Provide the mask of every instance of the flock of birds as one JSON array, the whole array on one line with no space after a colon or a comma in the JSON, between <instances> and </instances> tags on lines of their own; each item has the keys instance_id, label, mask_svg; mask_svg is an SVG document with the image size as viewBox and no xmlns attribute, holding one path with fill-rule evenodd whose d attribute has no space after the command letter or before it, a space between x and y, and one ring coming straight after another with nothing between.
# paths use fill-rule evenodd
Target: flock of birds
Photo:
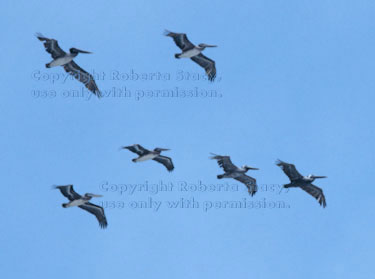
<instances>
[{"instance_id":1,"label":"flock of birds","mask_svg":"<svg viewBox=\"0 0 375 279\"><path fill-rule=\"evenodd\" d=\"M72 75L86 86L87 89L97 96L101 98L101 93L92 75L87 72L78 66L73 60L79 53L92 53L71 47L68 54L59 47L57 40L48 38L39 33L35 34L39 40L44 42L45 50L50 53L53 59L51 62L46 64L47 68L62 66L66 72ZM165 35L172 38L177 46L183 51L179 54L175 54L175 58L189 58L205 69L206 75L210 81L214 81L216 74L215 62L201 53L206 47L216 47L216 45L201 44L195 45L189 41L186 34L166 31ZM318 176L312 175L304 176L299 173L294 165L278 160L276 163L288 177L291 183L283 185L285 188L298 187L305 191L315 198L321 206L326 207L326 201L322 189L312 184L315 179L326 178L326 176ZM89 202L94 197L102 197L99 195L88 193L81 195L75 192L72 185L65 185L61 186L54 186L70 201L61 205L65 208L77 206L96 216L101 228L106 228L108 224L103 208ZM217 179L232 178L244 184L247 188L250 195L253 196L257 191L256 179L245 174L250 170L259 170L255 168L246 165L239 167L233 164L229 156L225 156L214 154L211 159L217 160L218 165L224 170L224 174L217 175ZM174 167L171 157L162 156L161 152L170 150L163 148L156 148L153 150L149 150L138 144L121 147L139 155L131 161L136 163L149 160L153 160L164 165L168 171L172 171Z\"/></svg>"},{"instance_id":2,"label":"flock of birds","mask_svg":"<svg viewBox=\"0 0 375 279\"><path fill-rule=\"evenodd\" d=\"M44 42L45 50L50 53L53 59L51 62L46 64L47 68L62 66L66 72L70 74L85 85L87 89L100 98L102 95L92 75L87 72L77 65L73 60L79 53L90 54L91 52L82 50L75 48L70 48L68 54L60 48L57 40L48 38L37 32L36 36L39 40ZM177 46L183 51L179 54L175 54L175 59L184 58L189 58L205 69L205 71L210 81L214 81L216 74L215 62L202 54L203 50L208 47L216 47L216 45L210 45L202 43L197 45L195 45L188 40L186 34L182 33L176 33L168 31L165 31L164 35L172 38Z\"/></svg>"}]
</instances>

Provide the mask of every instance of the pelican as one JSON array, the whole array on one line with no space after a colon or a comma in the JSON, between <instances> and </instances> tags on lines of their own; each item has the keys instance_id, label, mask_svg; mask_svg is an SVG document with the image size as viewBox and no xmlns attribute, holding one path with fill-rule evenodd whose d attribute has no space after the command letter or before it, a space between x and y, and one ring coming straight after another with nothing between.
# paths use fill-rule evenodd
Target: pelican
<instances>
[{"instance_id":1,"label":"pelican","mask_svg":"<svg viewBox=\"0 0 375 279\"><path fill-rule=\"evenodd\" d=\"M174 168L174 166L171 158L164 156L160 155L162 151L167 151L171 149L157 148L156 148L152 151L148 150L144 148L141 145L137 144L133 144L135 145L121 147L121 149L127 149L134 153L135 153L140 156L137 158L132 159L133 162L140 162L148 160L153 160L158 162L162 164L166 167L168 171L172 171Z\"/></svg>"},{"instance_id":2,"label":"pelican","mask_svg":"<svg viewBox=\"0 0 375 279\"><path fill-rule=\"evenodd\" d=\"M202 54L203 50L208 47L218 47L215 45L210 45L202 43L196 46L189 41L186 34L182 33L177 33L171 32L166 30L164 34L166 36L172 37L175 43L183 52L179 54L175 54L175 58L179 59L180 58L189 58L205 69L207 76L210 81L214 81L216 75L216 71L215 62Z\"/></svg>"},{"instance_id":3,"label":"pelican","mask_svg":"<svg viewBox=\"0 0 375 279\"><path fill-rule=\"evenodd\" d=\"M60 48L58 44L57 40L44 37L41 33L37 33L36 36L40 41L44 41L44 45L47 52L50 53L53 59L51 62L46 64L46 68L49 68L59 66L63 66L66 72L67 72L81 82L85 84L86 88L95 94L96 96L101 97L101 93L98 88L96 84L92 75L88 73L77 65L73 60L79 53L89 54L92 52L85 51L75 48L70 48L69 53L67 53Z\"/></svg>"},{"instance_id":4,"label":"pelican","mask_svg":"<svg viewBox=\"0 0 375 279\"><path fill-rule=\"evenodd\" d=\"M63 203L61 206L65 208L77 206L82 209L83 209L96 216L100 226L103 229L107 227L107 221L104 213L104 209L101 207L96 205L89 202L93 197L102 197L102 195L98 195L90 193L87 193L82 196L75 192L72 185L67 185L63 186L54 186L55 189L59 189L60 191L69 201L68 203Z\"/></svg>"},{"instance_id":5,"label":"pelican","mask_svg":"<svg viewBox=\"0 0 375 279\"><path fill-rule=\"evenodd\" d=\"M276 160L276 165L280 167L290 180L291 183L284 185L284 188L298 187L305 191L314 197L324 209L326 206L326 200L324 195L322 189L312 184L315 179L326 178L326 176L316 176L311 174L307 176L302 176L296 169L295 165L284 162L280 160Z\"/></svg>"},{"instance_id":6,"label":"pelican","mask_svg":"<svg viewBox=\"0 0 375 279\"><path fill-rule=\"evenodd\" d=\"M257 192L257 188L256 179L246 175L245 173L249 170L258 170L258 168L248 167L250 166L245 165L240 168L234 165L231 161L230 157L228 156L223 156L211 153L213 156L210 158L217 160L219 166L224 169L225 173L217 176L218 179L227 178L232 178L244 184L245 184L248 189L249 194L252 196Z\"/></svg>"}]
</instances>

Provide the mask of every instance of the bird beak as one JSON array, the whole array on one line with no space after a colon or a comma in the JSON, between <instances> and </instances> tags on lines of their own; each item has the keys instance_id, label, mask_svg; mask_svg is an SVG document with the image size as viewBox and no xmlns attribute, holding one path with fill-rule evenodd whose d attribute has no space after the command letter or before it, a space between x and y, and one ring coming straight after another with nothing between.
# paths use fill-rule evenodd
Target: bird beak
<instances>
[{"instance_id":1,"label":"bird beak","mask_svg":"<svg viewBox=\"0 0 375 279\"><path fill-rule=\"evenodd\" d=\"M92 194L91 196L94 197L103 197L103 195Z\"/></svg>"},{"instance_id":2,"label":"bird beak","mask_svg":"<svg viewBox=\"0 0 375 279\"><path fill-rule=\"evenodd\" d=\"M86 54L92 54L92 52L81 50L77 49L78 52Z\"/></svg>"},{"instance_id":3,"label":"bird beak","mask_svg":"<svg viewBox=\"0 0 375 279\"><path fill-rule=\"evenodd\" d=\"M206 45L206 47L217 47L217 45Z\"/></svg>"},{"instance_id":4,"label":"bird beak","mask_svg":"<svg viewBox=\"0 0 375 279\"><path fill-rule=\"evenodd\" d=\"M322 178L327 178L327 176L313 176L313 178L317 179Z\"/></svg>"},{"instance_id":5,"label":"bird beak","mask_svg":"<svg viewBox=\"0 0 375 279\"><path fill-rule=\"evenodd\" d=\"M259 168L255 168L251 167L248 169L253 170L259 170Z\"/></svg>"},{"instance_id":6,"label":"bird beak","mask_svg":"<svg viewBox=\"0 0 375 279\"><path fill-rule=\"evenodd\" d=\"M171 149L168 149L160 148L161 151L169 151Z\"/></svg>"}]
</instances>

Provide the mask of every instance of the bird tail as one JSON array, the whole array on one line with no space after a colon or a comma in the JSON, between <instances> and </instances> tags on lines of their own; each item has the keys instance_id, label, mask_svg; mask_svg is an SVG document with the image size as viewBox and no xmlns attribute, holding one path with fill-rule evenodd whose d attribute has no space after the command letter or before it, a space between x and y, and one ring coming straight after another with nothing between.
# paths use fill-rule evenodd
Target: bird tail
<instances>
[{"instance_id":1,"label":"bird tail","mask_svg":"<svg viewBox=\"0 0 375 279\"><path fill-rule=\"evenodd\" d=\"M180 54L175 54L175 58L178 59L180 58Z\"/></svg>"},{"instance_id":2,"label":"bird tail","mask_svg":"<svg viewBox=\"0 0 375 279\"><path fill-rule=\"evenodd\" d=\"M68 204L67 203L63 203L62 206L63 208L67 208L68 206Z\"/></svg>"},{"instance_id":3,"label":"bird tail","mask_svg":"<svg viewBox=\"0 0 375 279\"><path fill-rule=\"evenodd\" d=\"M219 179L221 179L225 176L223 175L217 175L218 180Z\"/></svg>"},{"instance_id":4,"label":"bird tail","mask_svg":"<svg viewBox=\"0 0 375 279\"><path fill-rule=\"evenodd\" d=\"M137 162L137 158L133 158L135 159L132 159L132 162L136 163Z\"/></svg>"},{"instance_id":5,"label":"bird tail","mask_svg":"<svg viewBox=\"0 0 375 279\"><path fill-rule=\"evenodd\" d=\"M46 68L51 68L50 63L48 63L44 66L46 66Z\"/></svg>"}]
</instances>

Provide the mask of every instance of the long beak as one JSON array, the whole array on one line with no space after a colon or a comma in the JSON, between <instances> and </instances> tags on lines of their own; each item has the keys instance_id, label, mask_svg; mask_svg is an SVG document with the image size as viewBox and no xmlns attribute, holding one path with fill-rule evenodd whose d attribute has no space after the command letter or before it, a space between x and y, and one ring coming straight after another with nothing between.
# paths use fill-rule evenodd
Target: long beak
<instances>
[{"instance_id":1,"label":"long beak","mask_svg":"<svg viewBox=\"0 0 375 279\"><path fill-rule=\"evenodd\" d=\"M161 151L169 151L171 149L160 148Z\"/></svg>"},{"instance_id":2,"label":"long beak","mask_svg":"<svg viewBox=\"0 0 375 279\"><path fill-rule=\"evenodd\" d=\"M206 47L217 47L217 45L206 45Z\"/></svg>"},{"instance_id":3,"label":"long beak","mask_svg":"<svg viewBox=\"0 0 375 279\"><path fill-rule=\"evenodd\" d=\"M327 178L327 176L313 176L313 178L317 179L322 178Z\"/></svg>"},{"instance_id":4,"label":"long beak","mask_svg":"<svg viewBox=\"0 0 375 279\"><path fill-rule=\"evenodd\" d=\"M103 195L93 194L89 194L93 197L103 197Z\"/></svg>"},{"instance_id":5,"label":"long beak","mask_svg":"<svg viewBox=\"0 0 375 279\"><path fill-rule=\"evenodd\" d=\"M248 169L253 170L259 170L259 168L255 168L251 167Z\"/></svg>"},{"instance_id":6,"label":"long beak","mask_svg":"<svg viewBox=\"0 0 375 279\"><path fill-rule=\"evenodd\" d=\"M81 50L77 49L78 52L86 54L92 54L92 52Z\"/></svg>"}]
</instances>

